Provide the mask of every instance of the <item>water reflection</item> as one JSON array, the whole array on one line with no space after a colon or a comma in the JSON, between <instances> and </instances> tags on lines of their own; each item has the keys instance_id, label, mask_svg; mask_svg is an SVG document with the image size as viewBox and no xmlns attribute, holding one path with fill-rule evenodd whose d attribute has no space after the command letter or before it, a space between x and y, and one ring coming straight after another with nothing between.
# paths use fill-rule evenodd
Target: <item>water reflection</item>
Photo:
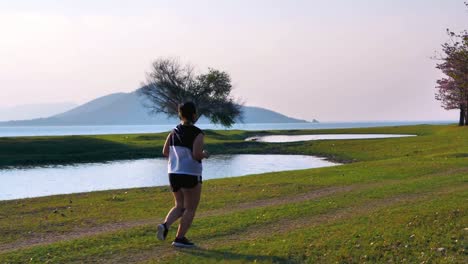
<instances>
[{"instance_id":1,"label":"water reflection","mask_svg":"<svg viewBox=\"0 0 468 264\"><path fill-rule=\"evenodd\" d=\"M163 159L141 159L143 160L122 161L103 163L84 164L73 166L60 166L25 169L14 169L0 170L0 200L4 200L52 195L113 189L158 186L168 185L167 172L167 161ZM296 155L216 155L204 162L204 179L224 178L269 172L325 167L338 165L317 157Z\"/></svg>"}]
</instances>

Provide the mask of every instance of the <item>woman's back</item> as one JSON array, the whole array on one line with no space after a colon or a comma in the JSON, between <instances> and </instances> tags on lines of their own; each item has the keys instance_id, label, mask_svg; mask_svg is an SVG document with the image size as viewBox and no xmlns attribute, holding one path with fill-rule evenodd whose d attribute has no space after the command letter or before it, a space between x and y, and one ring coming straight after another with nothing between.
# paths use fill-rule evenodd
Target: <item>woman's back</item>
<instances>
[{"instance_id":1,"label":"woman's back","mask_svg":"<svg viewBox=\"0 0 468 264\"><path fill-rule=\"evenodd\" d=\"M202 161L193 159L193 145L196 138L199 134L203 134L202 130L195 126L191 125L186 125L180 124L172 131L171 136L169 143L169 155L168 172L175 174L183 174L194 175L198 176L202 175Z\"/></svg>"}]
</instances>

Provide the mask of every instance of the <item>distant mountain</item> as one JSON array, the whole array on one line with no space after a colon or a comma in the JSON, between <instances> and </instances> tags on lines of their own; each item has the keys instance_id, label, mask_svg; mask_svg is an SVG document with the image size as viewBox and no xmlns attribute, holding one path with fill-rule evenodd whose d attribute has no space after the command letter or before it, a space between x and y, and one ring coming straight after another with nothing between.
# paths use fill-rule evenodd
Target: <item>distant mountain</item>
<instances>
[{"instance_id":1,"label":"distant mountain","mask_svg":"<svg viewBox=\"0 0 468 264\"><path fill-rule=\"evenodd\" d=\"M0 122L0 126L41 126L64 125L137 125L172 124L178 120L174 118L168 118L165 114L150 115L148 110L143 104L143 98L135 92L130 93L116 93L101 97L62 113L46 118L41 118L28 120ZM244 106L244 123L303 123L308 121L288 117L273 111L257 107ZM210 123L206 118L201 118L198 123Z\"/></svg>"},{"instance_id":2,"label":"distant mountain","mask_svg":"<svg viewBox=\"0 0 468 264\"><path fill-rule=\"evenodd\" d=\"M21 105L10 107L0 107L0 121L18 120L22 120L47 117L70 110L78 105L70 102L64 102L62 103L36 104Z\"/></svg>"}]
</instances>

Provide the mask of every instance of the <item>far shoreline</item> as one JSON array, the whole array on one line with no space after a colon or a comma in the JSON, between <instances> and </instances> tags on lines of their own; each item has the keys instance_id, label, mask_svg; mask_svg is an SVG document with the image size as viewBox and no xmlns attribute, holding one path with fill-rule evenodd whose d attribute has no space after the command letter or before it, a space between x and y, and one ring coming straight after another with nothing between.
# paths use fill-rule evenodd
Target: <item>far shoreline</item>
<instances>
[{"instance_id":1,"label":"far shoreline","mask_svg":"<svg viewBox=\"0 0 468 264\"><path fill-rule=\"evenodd\" d=\"M40 126L4 126L0 125L0 138L31 137L66 136L99 136L137 134L149 134L166 132L171 130L174 126L173 124L151 125L91 125L68 125L58 126L54 125ZM237 130L250 131L279 131L302 130L346 129L357 128L387 127L400 126L423 125L449 125L455 123L450 121L371 121L367 122L325 122L315 123L311 122L291 123L259 123L237 124L229 128L208 124L199 124L199 127L205 130L214 130L233 131Z\"/></svg>"}]
</instances>

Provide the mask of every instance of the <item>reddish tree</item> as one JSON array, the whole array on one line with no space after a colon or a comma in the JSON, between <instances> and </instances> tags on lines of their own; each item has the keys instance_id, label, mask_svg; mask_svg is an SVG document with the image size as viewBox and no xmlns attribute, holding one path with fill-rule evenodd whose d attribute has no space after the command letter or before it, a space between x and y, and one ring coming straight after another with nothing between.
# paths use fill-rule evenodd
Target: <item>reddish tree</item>
<instances>
[{"instance_id":1,"label":"reddish tree","mask_svg":"<svg viewBox=\"0 0 468 264\"><path fill-rule=\"evenodd\" d=\"M437 68L441 70L447 77L441 79L437 81L437 87L436 99L441 101L443 108L448 110L455 109L459 109L460 113L459 126L468 125L468 31L465 31L459 34L447 30L450 40L451 41L442 45L442 48L444 55L441 59L441 63L437 64Z\"/></svg>"},{"instance_id":2,"label":"reddish tree","mask_svg":"<svg viewBox=\"0 0 468 264\"><path fill-rule=\"evenodd\" d=\"M464 90L457 86L455 81L451 78L443 78L437 81L438 86L436 87L438 90L436 95L436 99L441 101L443 108L447 110L459 109L460 111L459 125L462 126L468 123L466 122L467 116L466 109L466 103L463 102L464 94Z\"/></svg>"}]
</instances>

